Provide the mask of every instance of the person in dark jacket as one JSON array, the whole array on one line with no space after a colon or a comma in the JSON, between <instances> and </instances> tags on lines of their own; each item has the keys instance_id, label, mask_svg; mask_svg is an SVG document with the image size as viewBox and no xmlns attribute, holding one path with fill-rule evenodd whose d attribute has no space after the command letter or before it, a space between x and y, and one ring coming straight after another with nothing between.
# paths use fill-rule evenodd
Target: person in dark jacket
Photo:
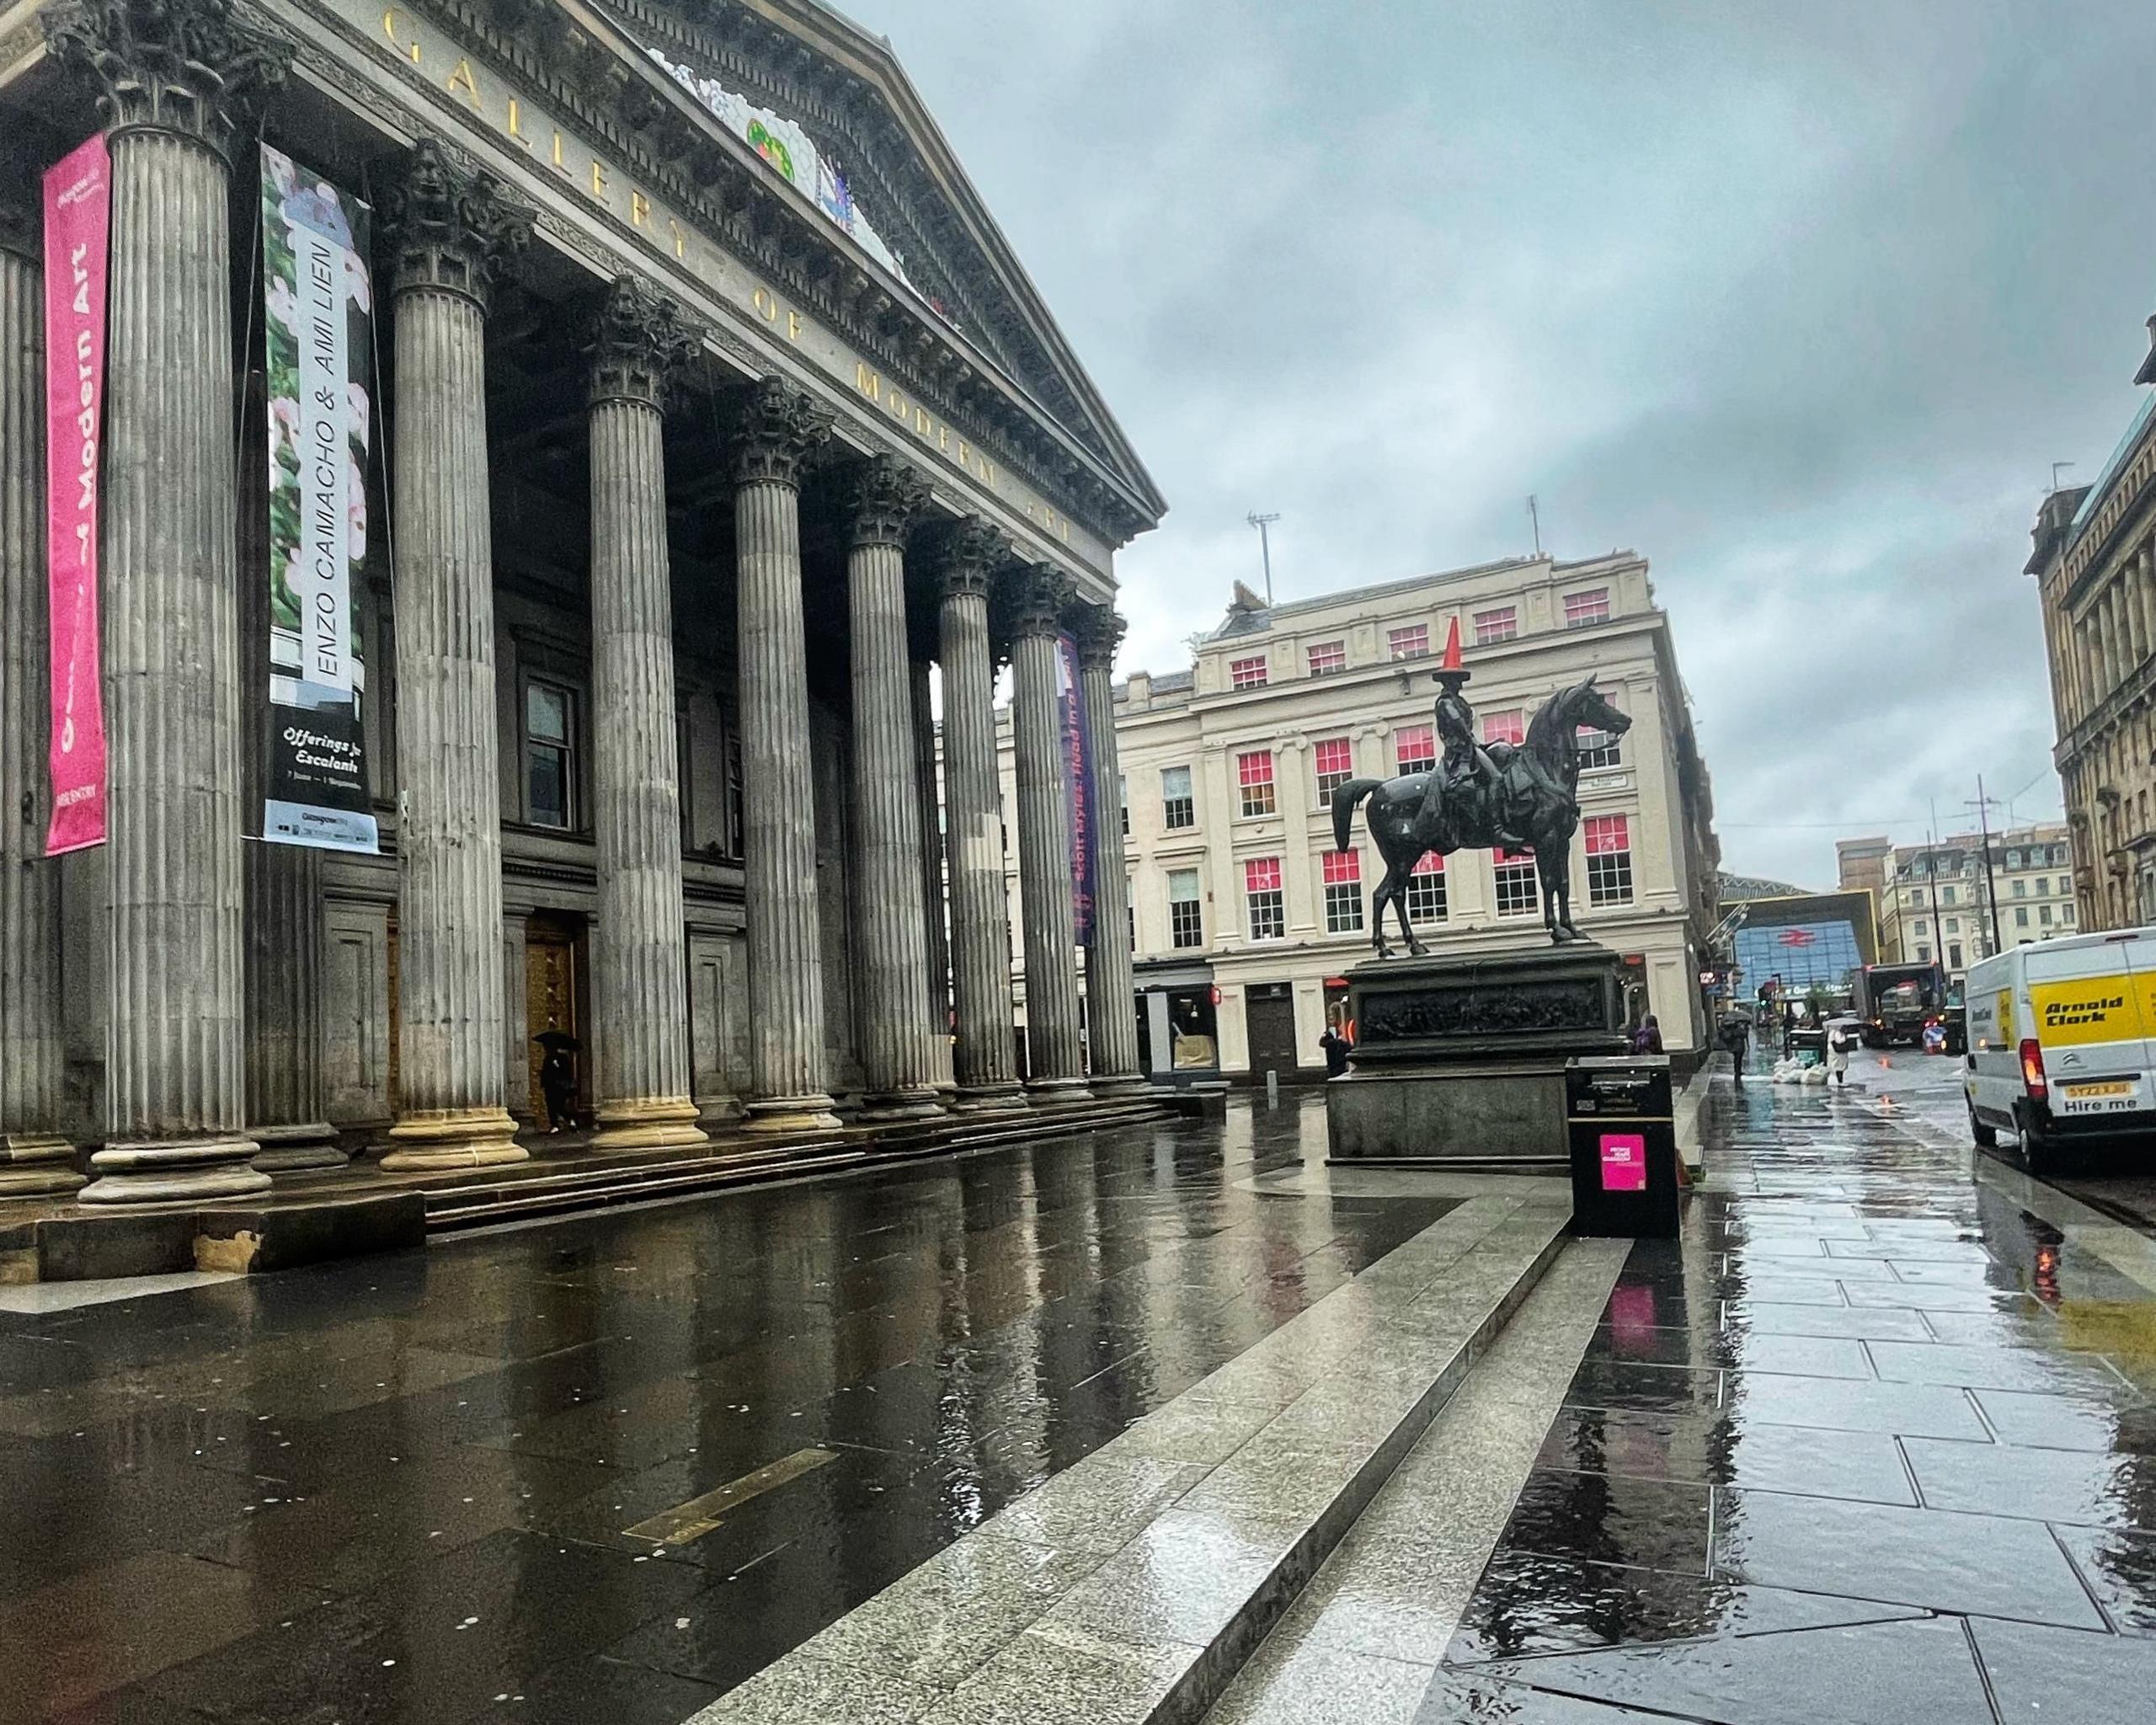
<instances>
[{"instance_id":1,"label":"person in dark jacket","mask_svg":"<svg viewBox=\"0 0 2156 1725\"><path fill-rule=\"evenodd\" d=\"M1665 1052L1657 1017L1650 1014L1644 1019L1633 1037L1632 1051L1637 1054L1661 1054Z\"/></svg>"},{"instance_id":2,"label":"person in dark jacket","mask_svg":"<svg viewBox=\"0 0 2156 1725\"><path fill-rule=\"evenodd\" d=\"M550 1134L575 1128L574 1103L576 1084L574 1064L568 1049L557 1044L547 1048L542 1058L538 1076L548 1116Z\"/></svg>"},{"instance_id":3,"label":"person in dark jacket","mask_svg":"<svg viewBox=\"0 0 2156 1725\"><path fill-rule=\"evenodd\" d=\"M1319 1040L1323 1051L1329 1078L1343 1076L1348 1071L1351 1044L1340 1033L1337 1027L1329 1024Z\"/></svg>"}]
</instances>

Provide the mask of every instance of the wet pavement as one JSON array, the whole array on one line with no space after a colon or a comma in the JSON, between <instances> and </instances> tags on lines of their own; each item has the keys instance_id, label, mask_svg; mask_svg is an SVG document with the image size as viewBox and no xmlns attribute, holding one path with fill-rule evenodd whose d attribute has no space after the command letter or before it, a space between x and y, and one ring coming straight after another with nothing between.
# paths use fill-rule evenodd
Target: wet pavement
<instances>
[{"instance_id":1,"label":"wet pavement","mask_svg":"<svg viewBox=\"0 0 2156 1725\"><path fill-rule=\"evenodd\" d=\"M1626 1258L1437 1674L1411 1717L1422 1725L1487 1718L1518 1725L1597 1725L1635 1718L1769 1725L1923 1718L1930 1725L2055 1718L2095 1725L2156 1718L2156 1245L1973 1150L1936 1103L1881 1107L1878 1091L1907 1085L1884 1068L1862 1096L1750 1084L1676 1242L1636 1242Z\"/></svg>"},{"instance_id":2,"label":"wet pavement","mask_svg":"<svg viewBox=\"0 0 2156 1725\"><path fill-rule=\"evenodd\" d=\"M56 1310L0 1302L0 1722L425 1722L588 1720L674 1725L1257 1343L1451 1209L1450 1199L1257 1194L1247 1182L1316 1144L1322 1115L1293 1105L942 1163L463 1238L408 1254Z\"/></svg>"}]
</instances>

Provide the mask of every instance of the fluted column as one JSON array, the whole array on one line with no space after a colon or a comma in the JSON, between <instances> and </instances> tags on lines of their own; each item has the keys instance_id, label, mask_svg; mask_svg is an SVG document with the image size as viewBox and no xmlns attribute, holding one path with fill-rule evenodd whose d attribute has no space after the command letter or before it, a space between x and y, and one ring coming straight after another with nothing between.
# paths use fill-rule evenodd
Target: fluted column
<instances>
[{"instance_id":1,"label":"fluted column","mask_svg":"<svg viewBox=\"0 0 2156 1725\"><path fill-rule=\"evenodd\" d=\"M921 808L907 636L904 558L908 527L926 501L926 485L915 471L889 457L872 457L848 477L843 505L849 542L847 566L852 730L853 856L849 873L855 908L857 1018L867 1118L899 1118L939 1114L927 1007L927 947L921 880Z\"/></svg>"},{"instance_id":2,"label":"fluted column","mask_svg":"<svg viewBox=\"0 0 2156 1725\"><path fill-rule=\"evenodd\" d=\"M492 555L484 379L484 330L488 291L503 264L529 239L531 213L507 200L497 184L423 135L402 179L385 197L394 296L395 419L392 438L399 769L399 1110L385 1168L437 1168L524 1160L504 1100L501 876Z\"/></svg>"},{"instance_id":3,"label":"fluted column","mask_svg":"<svg viewBox=\"0 0 2156 1725\"><path fill-rule=\"evenodd\" d=\"M26 152L0 154L0 1199L72 1191L83 1183L72 1167L72 1148L61 1129L63 1092L58 862L42 854L49 807L43 744L47 734L48 654L45 496L45 445L38 167Z\"/></svg>"},{"instance_id":4,"label":"fluted column","mask_svg":"<svg viewBox=\"0 0 2156 1725\"><path fill-rule=\"evenodd\" d=\"M735 423L737 589L752 1094L745 1104L744 1128L776 1133L830 1129L839 1124L827 1091L814 812L808 773L809 738L798 521L798 483L802 463L830 435L830 418L805 394L776 377L761 381L740 404Z\"/></svg>"},{"instance_id":5,"label":"fluted column","mask_svg":"<svg viewBox=\"0 0 2156 1725\"><path fill-rule=\"evenodd\" d=\"M632 276L616 282L600 310L594 351L590 413L590 505L598 910L594 986L597 1033L597 1146L608 1149L695 1145L706 1141L691 1092L674 662L663 446L663 399L670 377L699 349L700 335L675 302Z\"/></svg>"},{"instance_id":6,"label":"fluted column","mask_svg":"<svg viewBox=\"0 0 2156 1725\"><path fill-rule=\"evenodd\" d=\"M290 46L235 21L227 0L85 0L45 15L54 57L96 79L111 150L112 207L101 581L108 770L108 864L111 983L107 1018L107 1144L94 1155L86 1202L121 1203L249 1194L269 1186L244 1128L240 745L237 635L229 152L238 103L283 73Z\"/></svg>"},{"instance_id":7,"label":"fluted column","mask_svg":"<svg viewBox=\"0 0 2156 1725\"><path fill-rule=\"evenodd\" d=\"M1120 779L1113 686L1113 663L1126 624L1107 606L1080 606L1077 638L1095 790L1092 834L1093 916L1086 963L1086 1017L1093 1089L1097 1092L1141 1088L1129 922L1129 895L1118 793Z\"/></svg>"},{"instance_id":8,"label":"fluted column","mask_svg":"<svg viewBox=\"0 0 2156 1725\"><path fill-rule=\"evenodd\" d=\"M1070 596L1067 584L1051 568L1041 564L1021 572L1017 580L1013 615L1014 738L1031 1090L1041 1100L1085 1092L1071 863L1072 836L1061 740L1058 656L1063 611Z\"/></svg>"},{"instance_id":9,"label":"fluted column","mask_svg":"<svg viewBox=\"0 0 2156 1725\"><path fill-rule=\"evenodd\" d=\"M931 1061L936 1086L942 1094L954 1092L955 1081L949 1028L951 1012L949 943L945 910L943 847L935 754L935 725L928 657L917 649L910 666L916 786L920 804L921 857L927 970L927 1008Z\"/></svg>"},{"instance_id":10,"label":"fluted column","mask_svg":"<svg viewBox=\"0 0 2156 1725\"><path fill-rule=\"evenodd\" d=\"M941 547L939 623L943 701L943 766L956 1040L957 1106L963 1111L1006 1109L1023 1103L1017 1073L1002 816L1000 797L988 602L990 574L1010 557L1009 543L984 521L974 516L958 524Z\"/></svg>"}]
</instances>

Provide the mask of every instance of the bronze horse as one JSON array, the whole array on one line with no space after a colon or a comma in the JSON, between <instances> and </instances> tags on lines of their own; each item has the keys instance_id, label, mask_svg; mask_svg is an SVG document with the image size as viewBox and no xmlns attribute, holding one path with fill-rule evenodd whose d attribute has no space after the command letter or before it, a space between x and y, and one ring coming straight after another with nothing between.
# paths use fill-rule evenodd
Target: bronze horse
<instances>
[{"instance_id":1,"label":"bronze horse","mask_svg":"<svg viewBox=\"0 0 2156 1725\"><path fill-rule=\"evenodd\" d=\"M1427 950L1414 935L1406 909L1406 887L1412 870L1425 853L1497 848L1498 827L1525 837L1533 852L1542 891L1545 927L1556 943L1585 940L1572 921L1570 892L1570 841L1577 826L1578 729L1587 725L1621 736L1631 721L1602 697L1592 677L1556 692L1536 712L1521 746L1492 743L1486 747L1497 772L1494 810L1480 787L1468 783L1449 788L1432 825L1417 829L1432 774L1420 772L1384 780L1353 777L1337 787L1331 796L1336 849L1351 848L1353 814L1357 804L1369 798L1365 824L1388 869L1371 898L1374 943L1380 958L1390 956L1383 926L1385 907L1394 906L1410 953L1422 956ZM1530 756L1537 773L1518 757Z\"/></svg>"}]
</instances>

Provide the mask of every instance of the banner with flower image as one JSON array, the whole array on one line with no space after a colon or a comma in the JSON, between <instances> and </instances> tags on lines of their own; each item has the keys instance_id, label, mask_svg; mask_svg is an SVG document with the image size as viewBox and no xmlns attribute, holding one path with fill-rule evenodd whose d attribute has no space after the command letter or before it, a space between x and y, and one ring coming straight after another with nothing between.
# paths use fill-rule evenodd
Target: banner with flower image
<instances>
[{"instance_id":1,"label":"banner with flower image","mask_svg":"<svg viewBox=\"0 0 2156 1725\"><path fill-rule=\"evenodd\" d=\"M373 853L380 847L365 776L360 705L364 690L357 593L366 547L373 313L367 269L369 206L302 169L266 144L260 152L268 422L270 541L269 738L264 786L263 839L271 842Z\"/></svg>"}]
</instances>

